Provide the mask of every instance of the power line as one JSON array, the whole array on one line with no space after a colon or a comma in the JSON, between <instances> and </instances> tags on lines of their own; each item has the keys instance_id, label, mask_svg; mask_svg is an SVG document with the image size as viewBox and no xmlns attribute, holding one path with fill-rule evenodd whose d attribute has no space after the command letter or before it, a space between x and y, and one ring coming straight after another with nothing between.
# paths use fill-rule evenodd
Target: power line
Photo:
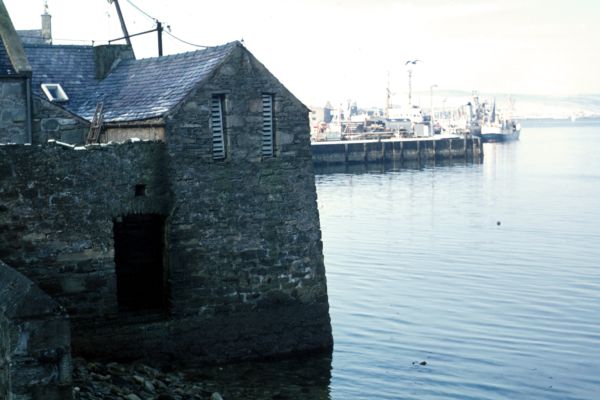
<instances>
[{"instance_id":1,"label":"power line","mask_svg":"<svg viewBox=\"0 0 600 400\"><path fill-rule=\"evenodd\" d=\"M167 34L176 40L177 40L185 44L195 47L202 48L207 48L212 46L201 45L189 42L176 36L170 32L170 26L167 26L168 30L164 31ZM156 18L155 18L146 12L136 5L130 0L126 0L129 4L140 12L148 18L158 23L160 21Z\"/></svg>"},{"instance_id":2,"label":"power line","mask_svg":"<svg viewBox=\"0 0 600 400\"><path fill-rule=\"evenodd\" d=\"M80 42L87 43L91 42L92 44L96 42L102 42L101 40L89 39L75 39L61 38L57 38L53 37L52 40L57 41ZM44 39L40 36L32 35L25 35L19 34L19 37L23 39L35 39L42 40ZM35 43L24 43L25 45L30 44L37 44Z\"/></svg>"},{"instance_id":3,"label":"power line","mask_svg":"<svg viewBox=\"0 0 600 400\"><path fill-rule=\"evenodd\" d=\"M73 42L92 43L93 46L96 42L104 42L101 40L95 40L91 39L87 40L81 39L76 39L58 38L52 38L53 41L62 41Z\"/></svg>"},{"instance_id":4,"label":"power line","mask_svg":"<svg viewBox=\"0 0 600 400\"><path fill-rule=\"evenodd\" d=\"M200 48L204 48L215 47L211 46L197 44L187 41L175 35L170 32L170 26L167 26L167 30L163 31L174 39L180 42L194 47ZM136 5L130 0L125 0L138 11L151 20L156 23L160 21L156 18L155 18ZM95 40L68 39L53 38L55 40L77 42L90 42L93 44L99 41ZM38 36L31 36L21 35L21 37L28 38L32 38L38 39Z\"/></svg>"},{"instance_id":5,"label":"power line","mask_svg":"<svg viewBox=\"0 0 600 400\"><path fill-rule=\"evenodd\" d=\"M148 18L154 21L158 21L158 19L153 17L136 5L130 0L126 0L127 2L128 3L137 10Z\"/></svg>"},{"instance_id":6,"label":"power line","mask_svg":"<svg viewBox=\"0 0 600 400\"><path fill-rule=\"evenodd\" d=\"M200 45L189 42L178 37L174 35L169 31L168 30L164 32L173 38L185 44L196 47L201 48L205 48L214 47L212 46Z\"/></svg>"}]
</instances>

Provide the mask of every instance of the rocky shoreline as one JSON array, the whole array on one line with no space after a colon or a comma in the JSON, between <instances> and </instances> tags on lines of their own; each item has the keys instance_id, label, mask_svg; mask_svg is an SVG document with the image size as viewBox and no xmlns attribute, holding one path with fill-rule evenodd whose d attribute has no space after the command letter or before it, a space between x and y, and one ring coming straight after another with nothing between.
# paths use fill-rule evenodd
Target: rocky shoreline
<instances>
[{"instance_id":1,"label":"rocky shoreline","mask_svg":"<svg viewBox=\"0 0 600 400\"><path fill-rule=\"evenodd\" d=\"M187 375L181 372L166 372L141 363L125 364L114 362L107 363L87 361L77 357L73 362L73 377L74 383L73 400L209 400L222 400L223 398L220 393L209 389L206 384L189 379Z\"/></svg>"},{"instance_id":2,"label":"rocky shoreline","mask_svg":"<svg viewBox=\"0 0 600 400\"><path fill-rule=\"evenodd\" d=\"M228 364L189 368L158 368L138 362L127 363L90 361L78 357L73 360L74 400L232 400L236 399L285 400L331 400L330 390L332 359L330 354L319 354L294 357L277 360L258 360Z\"/></svg>"}]
</instances>

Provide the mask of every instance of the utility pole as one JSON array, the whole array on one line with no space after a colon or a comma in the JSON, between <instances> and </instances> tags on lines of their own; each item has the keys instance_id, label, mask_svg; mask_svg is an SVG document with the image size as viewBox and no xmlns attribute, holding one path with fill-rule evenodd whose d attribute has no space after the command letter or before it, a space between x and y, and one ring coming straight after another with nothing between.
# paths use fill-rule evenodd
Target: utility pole
<instances>
[{"instance_id":1,"label":"utility pole","mask_svg":"<svg viewBox=\"0 0 600 400\"><path fill-rule=\"evenodd\" d=\"M118 0L108 0L109 4L114 2L117 12L122 30L125 39L128 45L129 46L133 49L129 34L127 30L127 29L123 16Z\"/></svg>"},{"instance_id":2,"label":"utility pole","mask_svg":"<svg viewBox=\"0 0 600 400\"><path fill-rule=\"evenodd\" d=\"M124 36L120 38L109 40L109 44L115 41L125 39L129 47L133 50L132 44L130 38L136 36L142 35L156 31L158 38L158 55L159 57L163 56L163 49L162 34L164 30L161 21L155 20L156 24L156 28L143 32L129 35L118 0L107 0L110 4L114 3L115 4L118 15L123 33Z\"/></svg>"},{"instance_id":3,"label":"utility pole","mask_svg":"<svg viewBox=\"0 0 600 400\"><path fill-rule=\"evenodd\" d=\"M156 27L158 38L158 53L159 57L162 57L163 55L162 33L163 31L162 23L157 20L156 22L157 24L157 29Z\"/></svg>"}]
</instances>

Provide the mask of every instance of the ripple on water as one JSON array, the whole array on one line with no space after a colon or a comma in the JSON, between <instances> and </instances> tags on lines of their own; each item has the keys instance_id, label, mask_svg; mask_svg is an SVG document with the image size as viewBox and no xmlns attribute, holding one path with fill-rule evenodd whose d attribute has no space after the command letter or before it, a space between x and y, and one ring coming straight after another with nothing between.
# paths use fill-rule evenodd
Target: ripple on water
<instances>
[{"instance_id":1,"label":"ripple on water","mask_svg":"<svg viewBox=\"0 0 600 400\"><path fill-rule=\"evenodd\" d=\"M335 343L332 366L331 396L335 399L359 399L368 397L390 399L593 399L600 391L600 319L597 308L600 303L600 226L600 208L596 204L600 190L594 179L600 175L600 163L582 163L578 160L600 152L600 129L594 125L572 135L589 135L579 143L567 143L571 153L540 152L536 142L524 139L511 145L487 147L483 165L348 175L317 175L317 185ZM560 147L567 136L547 128L542 132L532 128L524 136L543 135L548 146ZM565 173L563 165L576 165L583 170ZM547 158L560 154L561 164ZM425 359L427 366L412 364Z\"/></svg>"}]
</instances>

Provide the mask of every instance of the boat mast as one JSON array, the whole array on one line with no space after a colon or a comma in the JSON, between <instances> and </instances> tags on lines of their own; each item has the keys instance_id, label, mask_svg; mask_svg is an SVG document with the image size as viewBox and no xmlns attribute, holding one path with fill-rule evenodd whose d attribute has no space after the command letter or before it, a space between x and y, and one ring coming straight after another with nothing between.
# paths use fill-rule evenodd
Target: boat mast
<instances>
[{"instance_id":1,"label":"boat mast","mask_svg":"<svg viewBox=\"0 0 600 400\"><path fill-rule=\"evenodd\" d=\"M408 103L409 107L410 107L412 103L411 100L412 88L411 84L412 78L412 69L409 69L408 72Z\"/></svg>"},{"instance_id":2,"label":"boat mast","mask_svg":"<svg viewBox=\"0 0 600 400\"><path fill-rule=\"evenodd\" d=\"M391 98L390 79L390 73L388 70L387 79L386 98L386 102L385 115L386 119L389 119L389 111L392 105L391 104Z\"/></svg>"}]
</instances>

